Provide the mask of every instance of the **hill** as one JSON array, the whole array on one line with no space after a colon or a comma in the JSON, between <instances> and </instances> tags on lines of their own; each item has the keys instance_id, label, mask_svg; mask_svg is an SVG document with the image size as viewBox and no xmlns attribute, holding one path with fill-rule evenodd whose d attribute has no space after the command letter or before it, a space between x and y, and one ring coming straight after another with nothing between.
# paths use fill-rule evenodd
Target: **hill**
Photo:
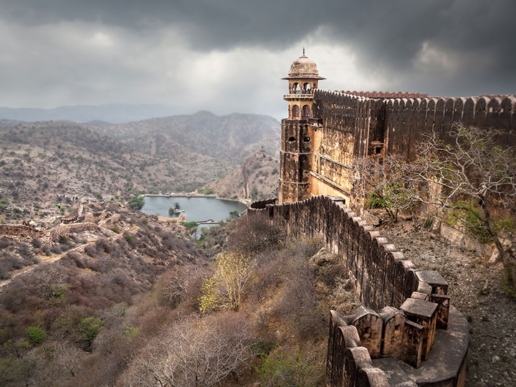
<instances>
[{"instance_id":1,"label":"hill","mask_svg":"<svg viewBox=\"0 0 516 387\"><path fill-rule=\"evenodd\" d=\"M255 200L259 200L276 197L278 193L279 165L279 161L277 157L268 155L263 149L246 159L241 166L235 169L222 178L208 184L207 187L213 190L219 197L231 198L235 197Z\"/></svg>"},{"instance_id":2,"label":"hill","mask_svg":"<svg viewBox=\"0 0 516 387\"><path fill-rule=\"evenodd\" d=\"M151 188L156 172L162 161L136 152L128 146L72 123L64 122L43 122L43 123L7 125L0 126L0 198L12 205L10 209L0 209L9 221L46 212L55 213L55 203L64 203L89 198L95 200L107 194L107 198L128 197L137 191Z\"/></svg>"},{"instance_id":3,"label":"hill","mask_svg":"<svg viewBox=\"0 0 516 387\"><path fill-rule=\"evenodd\" d=\"M111 125L88 123L87 127L97 132L121 141L144 153L154 156L170 157L172 159L180 159L196 157L202 155L239 164L263 147L268 154L276 154L279 148L280 134L280 123L275 119L269 116L246 114L233 114L225 116L218 116L208 112L199 112L192 115L183 115L151 119L142 121Z\"/></svg>"},{"instance_id":4,"label":"hill","mask_svg":"<svg viewBox=\"0 0 516 387\"><path fill-rule=\"evenodd\" d=\"M56 208L56 204L85 199L127 200L139 192L153 193L195 190L239 167L242 162L263 147L271 152L279 147L279 123L272 118L264 116L238 115L219 117L207 112L203 112L190 116L181 116L141 121L133 123L113 125L102 122L93 122L86 125L63 121L25 123L0 119L0 200L4 200L0 206L0 219L12 222L47 212L49 216L60 215L61 211ZM263 176L251 175L262 180Z\"/></svg>"},{"instance_id":5,"label":"hill","mask_svg":"<svg viewBox=\"0 0 516 387\"><path fill-rule=\"evenodd\" d=\"M164 105L141 105L109 104L111 105L87 106L64 106L52 109L24 108L14 108L0 107L0 119L4 119L29 122L56 120L67 120L82 123L92 121L104 121L110 123L115 123L135 121L156 117L162 117L176 114L175 107Z\"/></svg>"}]
</instances>

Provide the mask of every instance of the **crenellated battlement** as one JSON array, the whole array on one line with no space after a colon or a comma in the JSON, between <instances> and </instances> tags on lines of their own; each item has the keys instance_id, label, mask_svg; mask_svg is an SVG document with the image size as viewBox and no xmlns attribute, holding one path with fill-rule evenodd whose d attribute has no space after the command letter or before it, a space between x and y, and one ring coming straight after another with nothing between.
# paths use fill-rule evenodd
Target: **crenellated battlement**
<instances>
[{"instance_id":1,"label":"crenellated battlement","mask_svg":"<svg viewBox=\"0 0 516 387\"><path fill-rule=\"evenodd\" d=\"M509 134L516 129L516 96L486 96L463 98L401 98L371 97L316 89L313 94L313 117L305 120L283 120L282 125L282 157L281 171L282 177L280 183L280 202L293 202L317 195L343 196L348 204L353 203L351 167L355 158L370 157L380 158L386 155L397 155L407 160L415 159L418 144L423 141L425 135L434 132L441 136L446 142L446 134L456 122L467 126L498 129L508 134L497 137L501 144L514 146L515 136ZM302 137L306 142L299 142Z\"/></svg>"},{"instance_id":2,"label":"crenellated battlement","mask_svg":"<svg viewBox=\"0 0 516 387\"><path fill-rule=\"evenodd\" d=\"M329 250L342 257L342 263L353 285L357 296L363 305L347 316L335 311L331 311L326 378L328 386L382 386L395 385L418 386L463 386L468 342L468 325L466 319L452 306L448 292L448 284L438 272L420 270L377 231L344 204L344 198L318 196L302 201L278 205L272 200L253 203L248 209L248 217L266 217L273 225L282 227L292 236L319 236L324 240ZM397 383L391 378L397 374Z\"/></svg>"}]
</instances>

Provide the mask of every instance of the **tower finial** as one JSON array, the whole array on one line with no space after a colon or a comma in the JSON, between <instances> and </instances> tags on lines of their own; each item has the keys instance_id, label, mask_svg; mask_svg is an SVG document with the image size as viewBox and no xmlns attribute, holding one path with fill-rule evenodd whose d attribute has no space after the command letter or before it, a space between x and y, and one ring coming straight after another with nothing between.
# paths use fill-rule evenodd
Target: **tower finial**
<instances>
[{"instance_id":1,"label":"tower finial","mask_svg":"<svg viewBox=\"0 0 516 387\"><path fill-rule=\"evenodd\" d=\"M303 46L303 57L305 54L305 48Z\"/></svg>"}]
</instances>

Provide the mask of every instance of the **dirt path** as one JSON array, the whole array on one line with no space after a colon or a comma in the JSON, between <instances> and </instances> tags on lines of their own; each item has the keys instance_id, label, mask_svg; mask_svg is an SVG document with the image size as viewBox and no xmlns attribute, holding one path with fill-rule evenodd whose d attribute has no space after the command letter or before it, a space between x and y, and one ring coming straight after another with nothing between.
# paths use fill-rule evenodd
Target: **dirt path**
<instances>
[{"instance_id":1,"label":"dirt path","mask_svg":"<svg viewBox=\"0 0 516 387\"><path fill-rule=\"evenodd\" d=\"M516 301L503 292L501 264L490 266L485 265L484 259L471 253L450 245L428 230L415 230L411 222L403 222L399 224L382 226L378 230L420 268L439 271L450 284L449 293L453 305L466 316L470 324L470 342L467 379L467 386L479 387L490 386L516 386Z\"/></svg>"}]
</instances>

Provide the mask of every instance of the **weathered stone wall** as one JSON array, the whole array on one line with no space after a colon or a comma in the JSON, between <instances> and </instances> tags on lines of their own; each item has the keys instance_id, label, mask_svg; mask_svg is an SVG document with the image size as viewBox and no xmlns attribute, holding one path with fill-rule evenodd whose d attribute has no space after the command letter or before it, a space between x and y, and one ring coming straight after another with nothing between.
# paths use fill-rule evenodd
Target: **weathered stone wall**
<instances>
[{"instance_id":1,"label":"weathered stone wall","mask_svg":"<svg viewBox=\"0 0 516 387\"><path fill-rule=\"evenodd\" d=\"M30 237L35 238L44 236L43 232L34 228L29 226L17 225L0 225L0 235Z\"/></svg>"},{"instance_id":2,"label":"weathered stone wall","mask_svg":"<svg viewBox=\"0 0 516 387\"><path fill-rule=\"evenodd\" d=\"M274 224L284 227L289 235L297 236L304 235L322 237L331 251L342 256L342 263L354 285L355 290L363 306L348 317L332 312L328 352L327 385L332 386L379 386L394 385L389 375L401 373L407 375L407 381L416 380L417 385L434 386L462 386L468 342L468 332L467 323L461 314L453 309L453 321L450 322L450 299L447 295L448 285L438 272L420 270L377 231L344 205L344 198L318 196L302 201L277 205L272 200L253 203L248 210L248 216L265 216ZM377 370L370 370L372 359L385 357L402 360L411 366L408 370L398 372L396 363L379 365ZM427 362L435 342L440 355ZM419 373L411 374L411 367L419 369ZM451 332L438 335L436 331L447 330ZM345 335L358 338L348 342Z\"/></svg>"},{"instance_id":3,"label":"weathered stone wall","mask_svg":"<svg viewBox=\"0 0 516 387\"><path fill-rule=\"evenodd\" d=\"M424 134L433 131L442 135L443 140L454 122L460 122L467 126L474 126L480 128L495 128L508 131L516 129L516 97L511 95L490 97L450 98L406 98L382 99L359 97L339 93L317 90L314 95L314 116L322 119L324 130L329 132L336 130L352 134L346 140L353 140L353 157L364 157L373 153L372 141L383 142L387 153L403 155L409 159L414 157L417 143L423 139ZM514 136L500 137L500 143L505 144L509 141L515 142ZM334 151L322 154L338 161ZM351 145L344 145L349 149ZM329 137L335 137L329 133Z\"/></svg>"},{"instance_id":4,"label":"weathered stone wall","mask_svg":"<svg viewBox=\"0 0 516 387\"><path fill-rule=\"evenodd\" d=\"M76 233L86 231L101 231L99 226L94 223L86 222L84 223L66 224L62 224L58 227L51 229L48 234L50 242L58 240L59 236L63 235L67 235L74 232Z\"/></svg>"},{"instance_id":5,"label":"weathered stone wall","mask_svg":"<svg viewBox=\"0 0 516 387\"><path fill-rule=\"evenodd\" d=\"M508 131L516 129L516 97L511 96L499 97L441 98L404 98L385 101L386 109L385 148L388 153L402 155L408 159L414 159L417 142L421 141L425 133L434 132L440 134L445 141L445 135L451 128L453 123L460 122L467 126L472 126L480 128L495 128ZM514 136L506 135L499 139L501 144L507 144L514 141Z\"/></svg>"},{"instance_id":6,"label":"weathered stone wall","mask_svg":"<svg viewBox=\"0 0 516 387\"><path fill-rule=\"evenodd\" d=\"M417 144L423 140L424 135L433 131L440 134L446 142L446 134L455 122L461 122L467 126L502 129L507 132L516 129L516 96L501 96L458 98L370 98L334 92L315 90L314 95L314 118L309 120L282 120L282 142L280 188L280 202L293 202L306 199L313 195L338 195L346 198L348 205L352 199L352 183L351 168L355 159L359 157L373 157L385 154L397 154L408 160L415 159ZM499 137L500 143L514 145L515 137L508 134Z\"/></svg>"}]
</instances>

